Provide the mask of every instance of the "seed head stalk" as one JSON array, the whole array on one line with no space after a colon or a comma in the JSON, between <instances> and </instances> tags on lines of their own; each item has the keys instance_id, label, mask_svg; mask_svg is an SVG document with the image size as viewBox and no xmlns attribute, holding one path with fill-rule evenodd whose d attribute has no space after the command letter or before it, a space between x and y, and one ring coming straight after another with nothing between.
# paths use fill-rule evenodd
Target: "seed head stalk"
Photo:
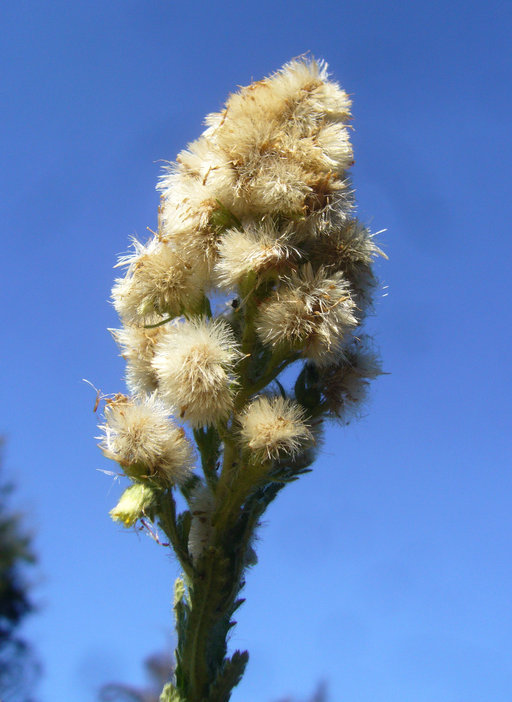
<instances>
[{"instance_id":1,"label":"seed head stalk","mask_svg":"<svg viewBox=\"0 0 512 702\"><path fill-rule=\"evenodd\" d=\"M380 373L378 358L360 327L370 307L376 282L372 269L374 258L381 253L371 233L355 218L353 192L347 173L354 159L349 137L350 99L328 75L326 64L300 58L284 66L280 71L231 95L222 111L206 116L206 129L166 170L158 184L161 195L158 230L147 243L133 242L133 251L118 262L127 272L115 281L112 296L122 327L112 332L126 362L126 382L131 395L117 395L106 402L100 447L107 457L118 462L131 483L110 515L120 524L166 534L159 543L172 549L184 573L175 584L174 606L177 635L175 678L162 691L161 702L226 702L242 676L248 659L248 652L227 653L227 642L248 568L257 562L252 542L261 517L281 488L309 470L320 444L322 428L327 419L345 423L358 411L370 380ZM182 493L186 507L178 511L175 491Z\"/></svg>"}]
</instances>

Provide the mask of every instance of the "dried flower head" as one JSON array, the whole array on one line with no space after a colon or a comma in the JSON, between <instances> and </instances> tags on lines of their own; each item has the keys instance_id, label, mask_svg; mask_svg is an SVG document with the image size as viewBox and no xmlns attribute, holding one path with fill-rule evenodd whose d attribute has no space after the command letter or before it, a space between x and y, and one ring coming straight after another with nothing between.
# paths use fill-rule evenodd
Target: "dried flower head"
<instances>
[{"instance_id":1,"label":"dried flower head","mask_svg":"<svg viewBox=\"0 0 512 702\"><path fill-rule=\"evenodd\" d=\"M369 382L383 373L380 358L373 348L368 337L362 336L345 349L340 359L335 364L319 369L318 385L322 393L326 408L332 416L346 422L355 414L366 399Z\"/></svg>"},{"instance_id":2,"label":"dried flower head","mask_svg":"<svg viewBox=\"0 0 512 702\"><path fill-rule=\"evenodd\" d=\"M126 474L133 478L151 477L160 478L169 483L182 484L190 474L192 469L192 449L182 428L175 425L168 417L168 411L155 394L136 401L122 394L106 404L105 411L105 423L99 427L104 434L99 445L105 456L118 462L123 468Z\"/></svg>"},{"instance_id":3,"label":"dried flower head","mask_svg":"<svg viewBox=\"0 0 512 702\"><path fill-rule=\"evenodd\" d=\"M288 271L300 257L300 253L294 244L295 239L292 232L288 230L280 234L273 222L266 220L260 223L249 223L243 230L233 229L226 232L219 245L219 259L215 267L215 271L219 285L225 288L232 288L242 283L249 273L254 272L260 277L266 274L275 275Z\"/></svg>"},{"instance_id":4,"label":"dried flower head","mask_svg":"<svg viewBox=\"0 0 512 702\"><path fill-rule=\"evenodd\" d=\"M219 192L234 186L234 173L227 158L217 146L203 135L191 144L178 155L175 163L170 163L159 180L158 187L162 194L162 229L165 236L173 236L175 231L187 232L179 222L191 224L195 220L196 228L203 231L208 229L212 210L216 209L219 198ZM214 181L222 186L216 188L212 186Z\"/></svg>"},{"instance_id":5,"label":"dried flower head","mask_svg":"<svg viewBox=\"0 0 512 702\"><path fill-rule=\"evenodd\" d=\"M218 229L215 225L215 214L219 207L219 203L200 187L198 193L194 180L177 174L173 174L167 177L167 181L173 182L171 188L166 190L167 196L162 198L161 212L159 222L159 239L173 246L179 251L181 257L193 266L197 267L204 279L202 287L207 287L212 268L217 258L217 250L219 235Z\"/></svg>"},{"instance_id":6,"label":"dried flower head","mask_svg":"<svg viewBox=\"0 0 512 702\"><path fill-rule=\"evenodd\" d=\"M374 259L378 256L387 257L385 253L380 249L375 240L376 234L372 234L358 219L350 218L345 223L334 222L327 225L319 236L306 249L307 253L314 264L323 266L328 272L341 271L350 284L358 309L362 310L370 304L377 281L372 269Z\"/></svg>"},{"instance_id":7,"label":"dried flower head","mask_svg":"<svg viewBox=\"0 0 512 702\"><path fill-rule=\"evenodd\" d=\"M210 322L199 318L170 326L166 329L157 345L153 363L158 379L160 392L171 404L178 407L180 414L194 427L212 424L226 417L232 407L233 397L233 364L239 355L235 338L228 324L223 319Z\"/></svg>"},{"instance_id":8,"label":"dried flower head","mask_svg":"<svg viewBox=\"0 0 512 702\"><path fill-rule=\"evenodd\" d=\"M297 274L293 274L270 298L261 308L258 319L258 333L263 343L275 347L288 347L302 351L304 355L320 364L327 362L337 353L348 330L357 325L358 321L355 315L355 304L351 296L349 287L342 273L335 273L328 277L322 268L315 273L308 263Z\"/></svg>"},{"instance_id":9,"label":"dried flower head","mask_svg":"<svg viewBox=\"0 0 512 702\"><path fill-rule=\"evenodd\" d=\"M259 396L249 405L240 419L241 427L241 435L243 444L253 452L257 460L273 460L284 454L294 455L300 452L313 438L309 427L305 421L305 411L296 403L280 396L274 397Z\"/></svg>"},{"instance_id":10,"label":"dried flower head","mask_svg":"<svg viewBox=\"0 0 512 702\"><path fill-rule=\"evenodd\" d=\"M114 307L124 322L144 324L151 321L155 315L174 317L180 315L183 307L196 304L201 296L205 281L205 272L199 261L189 261L176 247L153 238L145 247L134 241L134 254L120 258L119 265L129 266L125 277L116 280L112 292Z\"/></svg>"}]
</instances>

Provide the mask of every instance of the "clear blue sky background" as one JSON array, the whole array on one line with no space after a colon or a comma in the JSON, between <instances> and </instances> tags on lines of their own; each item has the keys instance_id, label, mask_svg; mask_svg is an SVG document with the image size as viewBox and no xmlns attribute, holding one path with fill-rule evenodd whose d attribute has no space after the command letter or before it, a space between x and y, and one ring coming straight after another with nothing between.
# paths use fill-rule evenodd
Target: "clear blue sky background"
<instances>
[{"instance_id":1,"label":"clear blue sky background","mask_svg":"<svg viewBox=\"0 0 512 702\"><path fill-rule=\"evenodd\" d=\"M154 187L163 159L170 159L201 131L204 114L219 109L230 90L267 74L305 50L328 61L333 74L354 97L355 184L362 218L375 229L388 228L381 239L391 259L378 268L389 294L380 298L371 324L389 374L375 382L367 415L360 423L328 432L324 451L313 473L287 489L269 511L258 548L260 563L250 574L233 646L250 648L251 663L233 701L268 702L292 693L302 700L325 678L334 702L511 702L512 690L510 391L511 135L511 2L386 2L346 1L174 2L170 0L21 0L1 3L1 112L2 358L0 381L3 396L0 429L8 438L7 467L19 484L18 500L35 532L40 562L36 596L41 610L26 629L46 669L38 692L41 702L91 702L98 684L111 680L142 682L142 658L170 643L170 590L178 569L165 551L146 538L118 528L107 517L120 489L98 470L112 468L95 447L94 391L80 380L85 377L108 393L122 390L123 365L107 330L118 322L108 301L117 254L126 250L130 233L145 238L146 225L155 228L158 199Z\"/></svg>"}]
</instances>

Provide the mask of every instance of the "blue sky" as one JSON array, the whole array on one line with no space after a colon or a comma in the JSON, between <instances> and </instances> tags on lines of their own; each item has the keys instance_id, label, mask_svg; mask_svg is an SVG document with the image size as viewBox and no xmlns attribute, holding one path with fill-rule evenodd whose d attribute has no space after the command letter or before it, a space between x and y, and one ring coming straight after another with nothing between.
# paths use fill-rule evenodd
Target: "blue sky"
<instances>
[{"instance_id":1,"label":"blue sky","mask_svg":"<svg viewBox=\"0 0 512 702\"><path fill-rule=\"evenodd\" d=\"M19 486L17 499L35 533L40 562L35 593L41 611L26 628L46 669L38 691L41 702L93 701L97 685L112 680L142 682L142 658L170 643L170 594L177 567L162 548L113 524L107 516L120 488L98 470L112 468L95 447L94 391L80 380L87 378L107 393L122 390L123 365L107 329L118 324L109 299L117 254L126 250L129 236L155 227L158 199L154 187L162 165L199 134L205 113L219 108L233 87L257 80L306 50L328 61L333 75L354 98L355 183L361 218L377 230L388 229L380 239L391 260L378 264L384 290L369 326L380 347L387 375L375 382L365 418L347 428L330 430L314 472L285 490L269 511L260 535L258 566L250 573L233 645L251 650L250 668L232 700L263 702L293 694L303 701L324 678L334 702L510 702L512 691L510 396L510 106L510 41L512 6L507 1L403 3L335 1L177 3L166 0L19 1L0 8L2 83L1 178L2 296L1 432L8 438L6 467Z\"/></svg>"}]
</instances>

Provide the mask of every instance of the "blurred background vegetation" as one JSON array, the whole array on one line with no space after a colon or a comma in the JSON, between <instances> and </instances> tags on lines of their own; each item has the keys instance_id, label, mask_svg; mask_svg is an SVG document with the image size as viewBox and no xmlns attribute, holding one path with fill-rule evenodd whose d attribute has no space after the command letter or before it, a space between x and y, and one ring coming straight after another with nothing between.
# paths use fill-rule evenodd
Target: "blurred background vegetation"
<instances>
[{"instance_id":1,"label":"blurred background vegetation","mask_svg":"<svg viewBox=\"0 0 512 702\"><path fill-rule=\"evenodd\" d=\"M3 453L4 441L0 438L0 701L5 702L32 702L34 686L41 669L30 644L26 642L20 632L21 625L26 616L34 610L34 605L30 595L30 583L27 576L27 566L33 567L36 561L33 549L31 536L25 527L23 514L13 509L11 505L11 495L14 489L13 483L5 480L4 473Z\"/></svg>"}]
</instances>

